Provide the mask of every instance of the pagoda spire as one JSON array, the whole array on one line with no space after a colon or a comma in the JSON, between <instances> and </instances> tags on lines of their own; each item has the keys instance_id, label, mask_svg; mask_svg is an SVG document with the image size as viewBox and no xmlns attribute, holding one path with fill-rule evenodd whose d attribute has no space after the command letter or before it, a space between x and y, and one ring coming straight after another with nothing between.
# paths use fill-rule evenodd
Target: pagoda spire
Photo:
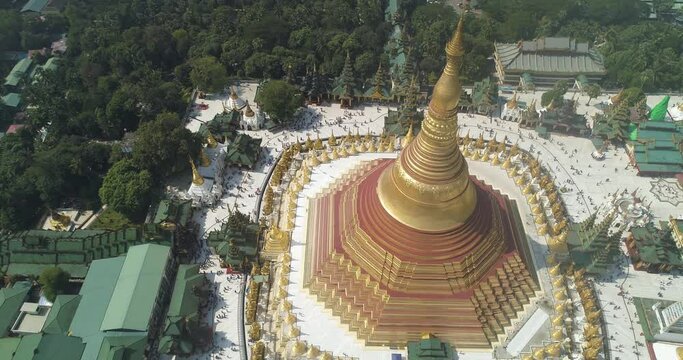
<instances>
[{"instance_id":1,"label":"pagoda spire","mask_svg":"<svg viewBox=\"0 0 683 360\"><path fill-rule=\"evenodd\" d=\"M204 184L204 179L199 172L193 161L191 157L187 156L190 163L192 171L192 183L195 185L200 186Z\"/></svg>"},{"instance_id":2,"label":"pagoda spire","mask_svg":"<svg viewBox=\"0 0 683 360\"><path fill-rule=\"evenodd\" d=\"M462 89L460 84L459 75L464 50L462 41L464 17L461 17L454 34L446 47L447 63L434 88L420 133L402 150L398 160L385 170L380 178L377 190L379 198L386 211L403 224L423 231L442 231L452 229L464 223L474 211L477 201L475 187L471 185L467 165L457 143L457 107Z\"/></svg>"},{"instance_id":3,"label":"pagoda spire","mask_svg":"<svg viewBox=\"0 0 683 360\"><path fill-rule=\"evenodd\" d=\"M506 107L509 109L514 109L518 107L517 98L517 93L515 92L512 98L506 103Z\"/></svg>"},{"instance_id":4,"label":"pagoda spire","mask_svg":"<svg viewBox=\"0 0 683 360\"><path fill-rule=\"evenodd\" d=\"M217 141L208 128L207 126L207 132L208 134L206 139L207 143L207 146L210 148L216 148L217 146Z\"/></svg>"},{"instance_id":5,"label":"pagoda spire","mask_svg":"<svg viewBox=\"0 0 683 360\"><path fill-rule=\"evenodd\" d=\"M256 114L254 113L247 100L246 104L246 108L244 112L244 115L247 117L252 117Z\"/></svg>"}]
</instances>

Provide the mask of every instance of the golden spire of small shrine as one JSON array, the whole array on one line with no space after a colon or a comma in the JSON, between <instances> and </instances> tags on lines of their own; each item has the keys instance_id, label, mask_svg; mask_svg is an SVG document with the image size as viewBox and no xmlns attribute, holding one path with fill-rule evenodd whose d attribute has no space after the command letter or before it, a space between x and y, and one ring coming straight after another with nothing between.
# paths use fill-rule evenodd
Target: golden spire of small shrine
<instances>
[{"instance_id":1,"label":"golden spire of small shrine","mask_svg":"<svg viewBox=\"0 0 683 360\"><path fill-rule=\"evenodd\" d=\"M244 115L247 117L252 117L256 114L254 113L247 100L246 104L246 108L244 112Z\"/></svg>"},{"instance_id":2,"label":"golden spire of small shrine","mask_svg":"<svg viewBox=\"0 0 683 360\"><path fill-rule=\"evenodd\" d=\"M406 148L409 143L413 140L413 126L412 121L409 126L409 128L405 136L402 141L402 145L401 143L402 148Z\"/></svg>"},{"instance_id":3,"label":"golden spire of small shrine","mask_svg":"<svg viewBox=\"0 0 683 360\"><path fill-rule=\"evenodd\" d=\"M231 91L230 98L234 100L237 99L238 99L238 95L234 87L231 87Z\"/></svg>"},{"instance_id":4,"label":"golden spire of small shrine","mask_svg":"<svg viewBox=\"0 0 683 360\"><path fill-rule=\"evenodd\" d=\"M200 174L191 157L187 156L190 163L192 171L192 183L195 185L200 186L204 184L204 179Z\"/></svg>"},{"instance_id":5,"label":"golden spire of small shrine","mask_svg":"<svg viewBox=\"0 0 683 360\"><path fill-rule=\"evenodd\" d=\"M207 127L207 132L208 134L206 139L207 143L207 146L210 148L216 148L218 143L217 141L208 128Z\"/></svg>"},{"instance_id":6,"label":"golden spire of small shrine","mask_svg":"<svg viewBox=\"0 0 683 360\"><path fill-rule=\"evenodd\" d=\"M512 98L506 103L506 107L509 109L514 109L518 107L517 98L517 93L515 92Z\"/></svg>"},{"instance_id":7,"label":"golden spire of small shrine","mask_svg":"<svg viewBox=\"0 0 683 360\"><path fill-rule=\"evenodd\" d=\"M337 140L335 136L333 131L331 131L331 134L329 138L328 139L328 144L331 148L332 147L337 145Z\"/></svg>"}]
</instances>

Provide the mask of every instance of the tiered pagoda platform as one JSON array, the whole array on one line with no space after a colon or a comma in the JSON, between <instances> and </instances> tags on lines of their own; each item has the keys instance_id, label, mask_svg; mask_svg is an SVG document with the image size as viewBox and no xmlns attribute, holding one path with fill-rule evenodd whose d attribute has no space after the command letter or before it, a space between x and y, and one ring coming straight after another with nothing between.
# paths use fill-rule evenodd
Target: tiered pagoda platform
<instances>
[{"instance_id":1,"label":"tiered pagoda platform","mask_svg":"<svg viewBox=\"0 0 683 360\"><path fill-rule=\"evenodd\" d=\"M461 348L489 348L539 289L527 247L524 231L514 202L474 177L469 178L477 193L477 206L463 225L446 231L431 232L418 230L396 220L382 206L377 191L379 177L395 160L384 159L362 163L312 200L309 205L304 276L305 286L367 344L404 346L408 340L419 340L422 333L429 332Z\"/></svg>"}]
</instances>

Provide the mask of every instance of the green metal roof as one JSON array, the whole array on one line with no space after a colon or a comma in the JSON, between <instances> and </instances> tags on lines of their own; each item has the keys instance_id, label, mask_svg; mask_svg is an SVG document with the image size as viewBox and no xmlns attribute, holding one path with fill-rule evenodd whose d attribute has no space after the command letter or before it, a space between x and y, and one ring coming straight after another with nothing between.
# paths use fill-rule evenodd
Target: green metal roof
<instances>
[{"instance_id":1,"label":"green metal roof","mask_svg":"<svg viewBox=\"0 0 683 360\"><path fill-rule=\"evenodd\" d=\"M79 304L81 297L78 295L58 295L55 300L44 324L42 331L49 334L68 334L70 326Z\"/></svg>"},{"instance_id":2,"label":"green metal roof","mask_svg":"<svg viewBox=\"0 0 683 360\"><path fill-rule=\"evenodd\" d=\"M199 300L198 296L194 294L194 287L198 286L204 281L205 276L199 273L199 266L195 264L191 265L180 265L178 269L172 295L167 314L167 318L177 316L181 317L189 315L198 311L199 305Z\"/></svg>"},{"instance_id":3,"label":"green metal roof","mask_svg":"<svg viewBox=\"0 0 683 360\"><path fill-rule=\"evenodd\" d=\"M651 264L665 264L683 268L683 261L681 252L677 247L668 228L665 230L658 229L651 223L644 226L640 226L632 227L630 231L640 258L644 261Z\"/></svg>"},{"instance_id":4,"label":"green metal roof","mask_svg":"<svg viewBox=\"0 0 683 360\"><path fill-rule=\"evenodd\" d=\"M253 138L245 134L240 133L230 144L227 149L226 156L226 164L233 165L246 166L250 168L253 167L259 155L262 139L258 138Z\"/></svg>"},{"instance_id":5,"label":"green metal roof","mask_svg":"<svg viewBox=\"0 0 683 360\"><path fill-rule=\"evenodd\" d=\"M22 7L21 12L41 12L46 7L49 2L49 0L30 0Z\"/></svg>"},{"instance_id":6,"label":"green metal roof","mask_svg":"<svg viewBox=\"0 0 683 360\"><path fill-rule=\"evenodd\" d=\"M43 70L49 70L53 71L57 69L59 59L56 57L50 57L42 67Z\"/></svg>"},{"instance_id":7,"label":"green metal roof","mask_svg":"<svg viewBox=\"0 0 683 360\"><path fill-rule=\"evenodd\" d=\"M159 291L170 252L170 247L153 244L145 244L130 248L127 254L112 297L101 325L100 330L104 331L113 330L126 330L147 331L153 308Z\"/></svg>"},{"instance_id":8,"label":"green metal roof","mask_svg":"<svg viewBox=\"0 0 683 360\"><path fill-rule=\"evenodd\" d=\"M144 359L144 349L147 343L147 333L112 332L107 332L93 340L92 352L89 352L87 347L81 359L86 360L140 360Z\"/></svg>"},{"instance_id":9,"label":"green metal roof","mask_svg":"<svg viewBox=\"0 0 683 360\"><path fill-rule=\"evenodd\" d=\"M15 108L18 107L21 102L21 95L17 93L9 93L3 96L2 97L2 102L7 106Z\"/></svg>"},{"instance_id":10,"label":"green metal roof","mask_svg":"<svg viewBox=\"0 0 683 360\"><path fill-rule=\"evenodd\" d=\"M30 289L31 288L20 287L22 288L6 288L0 289L0 337L6 336L17 317L20 309Z\"/></svg>"},{"instance_id":11,"label":"green metal roof","mask_svg":"<svg viewBox=\"0 0 683 360\"><path fill-rule=\"evenodd\" d=\"M683 154L678 147L683 141L683 128L672 122L658 121L648 121L640 124L636 134L637 138L633 143L633 156L640 172L660 173L676 173L683 172Z\"/></svg>"},{"instance_id":12,"label":"green metal roof","mask_svg":"<svg viewBox=\"0 0 683 360\"><path fill-rule=\"evenodd\" d=\"M7 337L5 338L0 338L0 360L10 360L15 352L21 341L21 337Z\"/></svg>"},{"instance_id":13,"label":"green metal roof","mask_svg":"<svg viewBox=\"0 0 683 360\"><path fill-rule=\"evenodd\" d=\"M22 79L28 74L30 69L33 64L32 60L28 58L24 58L16 63L12 70L10 72L5 79L5 86L17 86Z\"/></svg>"},{"instance_id":14,"label":"green metal roof","mask_svg":"<svg viewBox=\"0 0 683 360\"><path fill-rule=\"evenodd\" d=\"M80 291L81 299L71 324L71 334L81 337L87 342L89 337L98 334L105 314L124 263L125 257L112 258L93 261Z\"/></svg>"},{"instance_id":15,"label":"green metal roof","mask_svg":"<svg viewBox=\"0 0 683 360\"><path fill-rule=\"evenodd\" d=\"M64 335L50 334L30 334L32 335L23 336L19 345L15 351L14 360L75 360L80 359L85 346L78 337L72 337Z\"/></svg>"},{"instance_id":16,"label":"green metal roof","mask_svg":"<svg viewBox=\"0 0 683 360\"><path fill-rule=\"evenodd\" d=\"M38 347L43 336L42 334L30 334L22 337L20 342L14 353L13 360L29 360L33 359L34 352Z\"/></svg>"},{"instance_id":17,"label":"green metal roof","mask_svg":"<svg viewBox=\"0 0 683 360\"><path fill-rule=\"evenodd\" d=\"M524 41L519 44L515 43L495 43L495 50L506 72L522 73L527 72L532 74L536 73L592 74L601 75L605 74L602 57L585 43L577 43L574 39L546 37L531 41Z\"/></svg>"}]
</instances>

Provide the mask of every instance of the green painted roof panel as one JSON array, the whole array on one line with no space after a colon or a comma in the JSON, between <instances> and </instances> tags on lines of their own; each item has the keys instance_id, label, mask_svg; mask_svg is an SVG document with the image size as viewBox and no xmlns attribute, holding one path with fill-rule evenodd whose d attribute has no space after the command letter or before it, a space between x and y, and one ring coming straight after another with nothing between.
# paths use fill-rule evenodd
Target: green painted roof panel
<instances>
[{"instance_id":1,"label":"green painted roof panel","mask_svg":"<svg viewBox=\"0 0 683 360\"><path fill-rule=\"evenodd\" d=\"M40 12L46 7L49 2L49 0L30 0L22 7L21 12Z\"/></svg>"},{"instance_id":2,"label":"green painted roof panel","mask_svg":"<svg viewBox=\"0 0 683 360\"><path fill-rule=\"evenodd\" d=\"M53 334L68 334L70 326L81 299L80 295L58 295L54 302L51 310L48 315L42 330L44 333Z\"/></svg>"},{"instance_id":3,"label":"green painted roof panel","mask_svg":"<svg viewBox=\"0 0 683 360\"><path fill-rule=\"evenodd\" d=\"M105 331L112 330L126 330L147 331L151 314L159 291L170 252L170 247L154 244L146 244L130 247L118 278L114 292L99 330Z\"/></svg>"},{"instance_id":4,"label":"green painted roof panel","mask_svg":"<svg viewBox=\"0 0 683 360\"><path fill-rule=\"evenodd\" d=\"M21 339L20 337L7 337L5 338L0 338L0 360L11 360L14 353L18 347L20 343Z\"/></svg>"},{"instance_id":5,"label":"green painted roof panel","mask_svg":"<svg viewBox=\"0 0 683 360\"><path fill-rule=\"evenodd\" d=\"M167 314L167 317L179 316L180 317L186 316L198 311L199 304L199 300L198 296L194 294L194 287L199 286L205 278L204 275L199 273L199 266L195 264L193 265L181 265L179 266Z\"/></svg>"},{"instance_id":6,"label":"green painted roof panel","mask_svg":"<svg viewBox=\"0 0 683 360\"><path fill-rule=\"evenodd\" d=\"M21 102L21 95L17 93L9 93L3 96L2 97L2 102L6 105L14 108L18 107Z\"/></svg>"},{"instance_id":7,"label":"green painted roof panel","mask_svg":"<svg viewBox=\"0 0 683 360\"><path fill-rule=\"evenodd\" d=\"M114 290L125 259L124 257L111 258L93 261L80 291L81 299L71 324L71 334L85 338L93 335L98 334L107 309Z\"/></svg>"},{"instance_id":8,"label":"green painted roof panel","mask_svg":"<svg viewBox=\"0 0 683 360\"><path fill-rule=\"evenodd\" d=\"M22 288L6 288L0 289L0 337L6 336L17 317L19 310L24 302L26 296L30 290L30 288L20 287Z\"/></svg>"}]
</instances>

